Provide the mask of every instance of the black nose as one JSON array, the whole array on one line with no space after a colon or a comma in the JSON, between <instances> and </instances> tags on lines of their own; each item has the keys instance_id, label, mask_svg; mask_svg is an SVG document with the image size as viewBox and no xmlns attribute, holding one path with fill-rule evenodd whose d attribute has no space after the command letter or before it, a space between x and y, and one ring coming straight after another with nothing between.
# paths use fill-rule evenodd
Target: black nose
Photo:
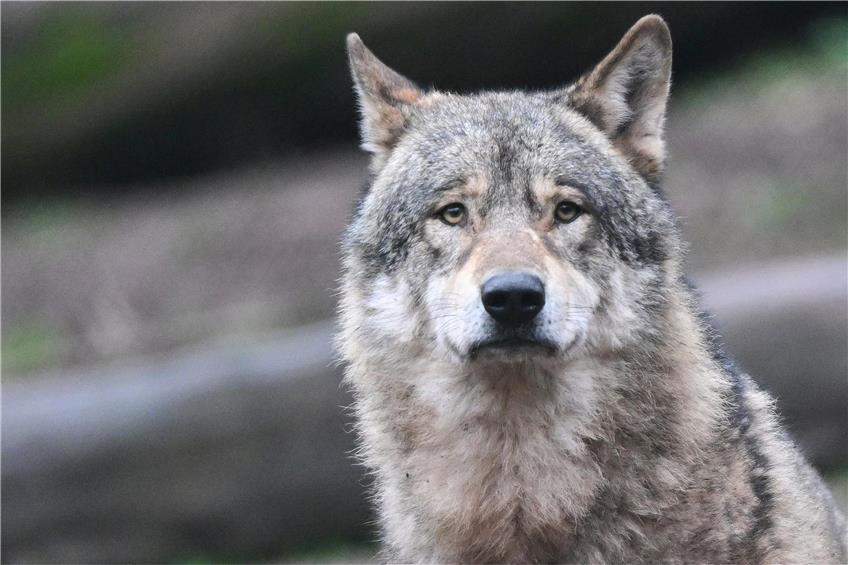
<instances>
[{"instance_id":1,"label":"black nose","mask_svg":"<svg viewBox=\"0 0 848 565\"><path fill-rule=\"evenodd\" d=\"M544 285L537 276L523 272L510 272L493 276L484 283L481 290L481 298L485 309L496 321L507 326L515 326L532 320L542 309L545 303Z\"/></svg>"}]
</instances>

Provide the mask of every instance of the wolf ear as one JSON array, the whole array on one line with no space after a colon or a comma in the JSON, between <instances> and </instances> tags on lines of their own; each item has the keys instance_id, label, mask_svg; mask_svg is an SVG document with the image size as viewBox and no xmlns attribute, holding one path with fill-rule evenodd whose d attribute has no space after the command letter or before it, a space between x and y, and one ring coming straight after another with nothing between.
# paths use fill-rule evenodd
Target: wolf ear
<instances>
[{"instance_id":1,"label":"wolf ear","mask_svg":"<svg viewBox=\"0 0 848 565\"><path fill-rule=\"evenodd\" d=\"M379 156L392 148L398 140L407 124L410 109L425 95L414 83L392 70L378 59L364 44L357 34L352 33L347 36L347 47L350 66L358 97L362 116L361 131L363 148Z\"/></svg>"},{"instance_id":2,"label":"wolf ear","mask_svg":"<svg viewBox=\"0 0 848 565\"><path fill-rule=\"evenodd\" d=\"M628 158L633 166L650 182L658 181L662 171L665 157L664 122L671 77L672 45L669 29L663 19L656 15L649 15L642 18L628 30L617 46L589 73L577 81L571 96L571 104L579 112L585 115L612 140L614 145Z\"/></svg>"}]
</instances>

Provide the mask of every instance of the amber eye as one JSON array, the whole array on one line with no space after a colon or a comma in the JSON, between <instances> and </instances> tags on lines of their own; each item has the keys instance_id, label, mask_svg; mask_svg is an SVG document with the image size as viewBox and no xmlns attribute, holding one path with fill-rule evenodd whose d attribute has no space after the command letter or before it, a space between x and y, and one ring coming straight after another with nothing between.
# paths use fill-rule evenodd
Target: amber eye
<instances>
[{"instance_id":1,"label":"amber eye","mask_svg":"<svg viewBox=\"0 0 848 565\"><path fill-rule=\"evenodd\" d=\"M569 223L575 220L583 211L581 207L575 203L570 201L563 201L557 205L555 213L557 220L564 223Z\"/></svg>"},{"instance_id":2,"label":"amber eye","mask_svg":"<svg viewBox=\"0 0 848 565\"><path fill-rule=\"evenodd\" d=\"M451 203L441 209L438 213L439 218L446 224L454 226L459 224L466 218L466 209L461 203Z\"/></svg>"}]
</instances>

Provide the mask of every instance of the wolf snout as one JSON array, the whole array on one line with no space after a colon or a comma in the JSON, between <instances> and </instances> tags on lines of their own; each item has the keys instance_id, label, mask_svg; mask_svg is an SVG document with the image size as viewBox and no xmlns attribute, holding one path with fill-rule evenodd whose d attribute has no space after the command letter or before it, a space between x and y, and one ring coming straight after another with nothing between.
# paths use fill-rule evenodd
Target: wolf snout
<instances>
[{"instance_id":1,"label":"wolf snout","mask_svg":"<svg viewBox=\"0 0 848 565\"><path fill-rule=\"evenodd\" d=\"M485 309L496 321L505 326L516 326L528 322L537 316L545 304L545 291L543 283L538 276L525 272L508 272L492 276L481 286L481 299Z\"/></svg>"}]
</instances>

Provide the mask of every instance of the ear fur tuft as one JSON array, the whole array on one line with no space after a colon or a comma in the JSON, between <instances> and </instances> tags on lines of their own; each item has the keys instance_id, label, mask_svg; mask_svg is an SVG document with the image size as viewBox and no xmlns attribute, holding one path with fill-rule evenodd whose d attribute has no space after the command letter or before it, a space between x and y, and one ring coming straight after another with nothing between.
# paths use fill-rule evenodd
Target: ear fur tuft
<instances>
[{"instance_id":1,"label":"ear fur tuft","mask_svg":"<svg viewBox=\"0 0 848 565\"><path fill-rule=\"evenodd\" d=\"M671 78L672 42L668 27L660 16L648 14L631 27L618 44L592 71L585 75L574 85L570 99L571 106L585 115L611 139L613 143L640 173L651 182L657 181L661 175L665 159L664 122Z\"/></svg>"},{"instance_id":2,"label":"ear fur tuft","mask_svg":"<svg viewBox=\"0 0 848 565\"><path fill-rule=\"evenodd\" d=\"M379 157L390 150L396 143L407 124L410 107L418 103L423 96L423 92L411 81L391 69L379 60L364 44L356 33L350 33L346 39L350 67L357 92L362 116L361 129L363 148Z\"/></svg>"}]
</instances>

